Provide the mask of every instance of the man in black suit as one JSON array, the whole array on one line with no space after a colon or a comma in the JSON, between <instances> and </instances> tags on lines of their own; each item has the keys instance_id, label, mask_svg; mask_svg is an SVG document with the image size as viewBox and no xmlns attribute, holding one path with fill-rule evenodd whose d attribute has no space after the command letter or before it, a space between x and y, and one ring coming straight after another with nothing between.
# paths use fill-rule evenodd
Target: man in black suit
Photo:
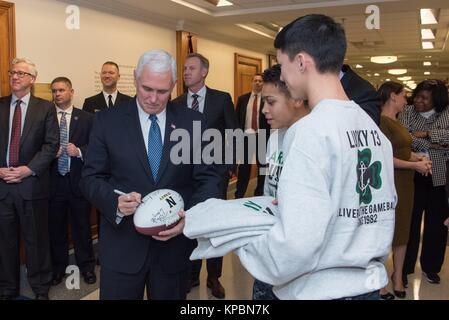
<instances>
[{"instance_id":1,"label":"man in black suit","mask_svg":"<svg viewBox=\"0 0 449 320\"><path fill-rule=\"evenodd\" d=\"M239 97L236 106L236 111L239 127L245 132L244 149L244 158L242 163L238 167L238 174L235 198L244 198L249 181L251 168L251 161L255 154L251 154L248 158L248 149L253 150L256 154L257 174L257 183L254 195L259 196L263 195L263 189L265 176L263 171L265 161L259 157L259 144L265 145L269 135L270 128L262 111L264 103L261 94L263 83L263 79L261 74L258 73L253 76L252 85L252 91ZM250 141L256 142L256 148L250 148L248 145ZM259 142L259 139L264 139L264 142ZM265 135L261 135L262 129ZM265 157L265 155L260 156Z\"/></svg>"},{"instance_id":2,"label":"man in black suit","mask_svg":"<svg viewBox=\"0 0 449 320\"><path fill-rule=\"evenodd\" d=\"M59 284L62 280L69 262L68 221L70 220L71 231L74 247L76 262L86 283L91 284L96 283L95 266L95 259L93 250L90 223L90 204L82 195L79 186L83 164L83 157L86 152L94 115L74 107L72 103L74 92L71 81L65 77L58 77L52 81L51 88L58 119L60 132L60 147L56 158L52 163L50 169L49 231L53 270L53 285Z\"/></svg>"},{"instance_id":3,"label":"man in black suit","mask_svg":"<svg viewBox=\"0 0 449 320\"><path fill-rule=\"evenodd\" d=\"M120 74L119 67L116 63L111 61L108 61L103 64L100 76L103 88L102 92L101 92L96 95L86 98L83 105L83 110L88 112L93 113L120 105L121 103L126 104L133 97L120 93L117 89L117 84L120 78Z\"/></svg>"},{"instance_id":4,"label":"man in black suit","mask_svg":"<svg viewBox=\"0 0 449 320\"><path fill-rule=\"evenodd\" d=\"M234 170L234 164L225 164L225 156L226 144L225 129L235 130L237 127L237 121L234 110L232 99L229 93L209 88L204 84L209 70L209 62L207 58L200 54L196 53L192 53L187 56L184 65L184 70L183 74L184 82L188 89L188 91L174 100L172 104L182 107L187 107L193 110L201 112L205 115L208 129L216 129L220 131L222 142L222 156L223 166L220 166L222 178L221 191L221 199L227 199L227 190L230 176ZM218 298L225 298L225 291L219 280L222 274L222 257L207 259L207 286L211 289L212 295ZM191 281L188 290L199 285L199 277L202 264L202 260L196 260L192 262L192 268Z\"/></svg>"},{"instance_id":5,"label":"man in black suit","mask_svg":"<svg viewBox=\"0 0 449 320\"><path fill-rule=\"evenodd\" d=\"M381 101L379 96L377 92L371 84L366 80L362 78L357 74L347 65L343 65L340 75L340 80L345 91L349 99L350 99L357 103L374 121L378 126L380 123L381 105Z\"/></svg>"},{"instance_id":6,"label":"man in black suit","mask_svg":"<svg viewBox=\"0 0 449 320\"><path fill-rule=\"evenodd\" d=\"M134 98L127 95L120 93L117 88L117 84L120 78L120 73L119 66L114 61L106 61L102 67L100 77L103 88L102 92L101 92L96 95L86 98L83 105L83 110L92 113L111 108L127 103ZM97 210L97 226L98 234L100 234L100 225L101 213ZM97 260L97 264L99 264L99 260Z\"/></svg>"},{"instance_id":7,"label":"man in black suit","mask_svg":"<svg viewBox=\"0 0 449 320\"><path fill-rule=\"evenodd\" d=\"M19 294L19 225L24 240L28 281L37 299L48 299L48 293L52 276L48 229L48 211L49 167L51 162L55 157L59 147L59 134L55 108L50 102L31 95L31 88L37 76L37 71L34 63L26 59L15 59L9 72L12 95L0 98L0 264L0 300L12 299Z\"/></svg>"},{"instance_id":8,"label":"man in black suit","mask_svg":"<svg viewBox=\"0 0 449 320\"><path fill-rule=\"evenodd\" d=\"M146 286L148 299L185 299L190 265L189 257L196 243L186 238L182 233L184 218L172 229L160 232L158 236L145 236L137 232L133 223L133 214L144 196L153 191L165 188L177 191L183 198L186 210L198 203L213 197L219 197L221 178L215 166L211 165L197 164L193 162L193 150L201 150L204 145L199 137L192 137L193 133L194 121L201 124L202 132L205 128L205 120L202 114L183 107L175 107L168 101L172 90L176 82L176 64L171 55L162 50L151 50L141 56L134 74L137 93L136 99L119 107L97 114L93 125L81 180L81 189L88 200L102 212L101 224L100 249L101 264L100 299L142 299ZM178 146L177 141L171 141L170 136L178 129L189 132L189 142L184 141L183 150L188 150L190 162L177 164L177 159L171 159L171 149ZM115 189L127 194L118 196Z\"/></svg>"}]
</instances>

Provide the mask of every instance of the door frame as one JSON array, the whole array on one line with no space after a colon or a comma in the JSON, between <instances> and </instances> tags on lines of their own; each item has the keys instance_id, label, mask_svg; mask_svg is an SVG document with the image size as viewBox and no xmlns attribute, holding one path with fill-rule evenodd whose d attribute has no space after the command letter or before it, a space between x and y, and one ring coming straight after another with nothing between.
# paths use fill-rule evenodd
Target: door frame
<instances>
[{"instance_id":1,"label":"door frame","mask_svg":"<svg viewBox=\"0 0 449 320\"><path fill-rule=\"evenodd\" d=\"M0 51L1 55L0 62L0 87L1 95L4 96L11 94L9 83L9 77L8 73L10 66L11 61L16 57L16 43L15 20L15 4L0 0L0 20L6 20L7 29L5 30L2 28L0 31ZM6 21L0 21L0 23L4 23Z\"/></svg>"},{"instance_id":2,"label":"door frame","mask_svg":"<svg viewBox=\"0 0 449 320\"><path fill-rule=\"evenodd\" d=\"M240 79L238 75L238 66L241 65L245 65L252 66L256 67L258 73L261 73L262 69L262 59L258 58L251 57L239 54L240 53L235 53L234 64L234 102L237 103L238 97L243 93L238 91L241 86Z\"/></svg>"}]
</instances>

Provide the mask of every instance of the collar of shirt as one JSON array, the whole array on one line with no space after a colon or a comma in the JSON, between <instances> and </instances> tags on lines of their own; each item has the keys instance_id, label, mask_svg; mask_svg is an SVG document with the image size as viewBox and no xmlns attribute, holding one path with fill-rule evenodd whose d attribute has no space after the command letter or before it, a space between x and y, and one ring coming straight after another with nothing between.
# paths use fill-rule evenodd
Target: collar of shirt
<instances>
[{"instance_id":1,"label":"collar of shirt","mask_svg":"<svg viewBox=\"0 0 449 320\"><path fill-rule=\"evenodd\" d=\"M435 109L432 109L426 112L420 112L420 115L427 119L429 119L432 115L436 113Z\"/></svg>"},{"instance_id":2,"label":"collar of shirt","mask_svg":"<svg viewBox=\"0 0 449 320\"><path fill-rule=\"evenodd\" d=\"M66 115L71 116L71 115L73 111L73 107L74 109L73 105L69 107L70 108L64 110L55 105L56 109L58 115L63 112L67 113L66 114Z\"/></svg>"},{"instance_id":3,"label":"collar of shirt","mask_svg":"<svg viewBox=\"0 0 449 320\"><path fill-rule=\"evenodd\" d=\"M339 74L339 79L341 80L345 74L343 71L340 71Z\"/></svg>"},{"instance_id":4,"label":"collar of shirt","mask_svg":"<svg viewBox=\"0 0 449 320\"><path fill-rule=\"evenodd\" d=\"M137 99L136 98L137 107L138 105L138 110L139 118L141 123L150 122L151 122L149 118L150 116L150 114L146 113L142 108L139 103ZM156 114L156 118L157 116L159 126L161 126L161 124L165 124L166 118L166 108L164 108L164 110L158 114Z\"/></svg>"},{"instance_id":5,"label":"collar of shirt","mask_svg":"<svg viewBox=\"0 0 449 320\"><path fill-rule=\"evenodd\" d=\"M203 98L205 97L207 89L205 85L197 92L196 93L199 97L198 96L198 101L199 101ZM193 99L192 96L194 94L189 88L188 93L188 97L191 99Z\"/></svg>"},{"instance_id":6,"label":"collar of shirt","mask_svg":"<svg viewBox=\"0 0 449 320\"><path fill-rule=\"evenodd\" d=\"M107 103L108 103L109 99L109 95L113 96L112 97L112 100L114 104L118 93L118 90L115 91L115 92L111 94L107 93L104 91L102 91L102 92Z\"/></svg>"},{"instance_id":7,"label":"collar of shirt","mask_svg":"<svg viewBox=\"0 0 449 320\"><path fill-rule=\"evenodd\" d=\"M29 93L20 99L18 98L13 94L12 95L11 105L16 105L16 101L19 100L23 101L22 102L22 105L24 105L28 106L30 100L31 94L32 93Z\"/></svg>"},{"instance_id":8,"label":"collar of shirt","mask_svg":"<svg viewBox=\"0 0 449 320\"><path fill-rule=\"evenodd\" d=\"M253 98L256 94L258 98L260 98L262 94L262 92L257 93L253 91L252 90L252 94L251 94Z\"/></svg>"}]
</instances>

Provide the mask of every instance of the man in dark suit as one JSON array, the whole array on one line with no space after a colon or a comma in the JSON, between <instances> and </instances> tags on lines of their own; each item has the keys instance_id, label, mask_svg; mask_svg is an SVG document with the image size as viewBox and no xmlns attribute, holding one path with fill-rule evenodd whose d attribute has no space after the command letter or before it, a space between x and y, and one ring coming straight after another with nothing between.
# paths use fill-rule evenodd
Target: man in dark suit
<instances>
[{"instance_id":1,"label":"man in dark suit","mask_svg":"<svg viewBox=\"0 0 449 320\"><path fill-rule=\"evenodd\" d=\"M357 103L375 122L378 126L380 123L381 105L381 101L379 96L377 92L371 84L366 80L362 78L357 74L347 65L343 65L340 75L340 80L345 91L349 99L350 99Z\"/></svg>"},{"instance_id":2,"label":"man in dark suit","mask_svg":"<svg viewBox=\"0 0 449 320\"><path fill-rule=\"evenodd\" d=\"M211 165L197 164L193 162L193 150L201 150L203 146L200 137L192 137L193 133L194 121L201 123L202 132L205 128L205 120L201 114L183 107L175 107L167 101L176 82L176 64L171 55L162 50L153 50L142 54L135 71L136 99L120 107L98 113L95 118L85 159L85 165L82 173L81 188L86 197L102 214L101 224L100 249L101 264L100 299L142 299L146 286L148 299L185 299L190 265L189 257L196 243L186 238L182 233L184 218L172 229L160 232L158 236L149 237L138 233L133 224L133 214L144 196L153 191L165 188L177 191L183 198L186 210L198 203L212 197L219 197L221 178L215 166ZM190 162L175 164L177 159L171 159L171 149L177 145L177 141L171 141L170 135L178 129L189 132L190 142L182 141L184 150L188 150ZM113 190L118 190L127 194L118 196Z\"/></svg>"},{"instance_id":3,"label":"man in dark suit","mask_svg":"<svg viewBox=\"0 0 449 320\"><path fill-rule=\"evenodd\" d=\"M236 111L239 127L245 132L244 149L244 157L243 162L238 165L238 174L235 198L244 198L249 181L251 168L251 163L254 153L248 157L248 149L255 151L256 155L256 162L258 171L256 188L254 193L255 197L263 195L264 178L263 165L264 161L259 156L259 139L265 139L260 144L265 145L269 135L270 128L262 111L264 103L261 94L263 83L263 79L261 74L258 73L253 76L252 85L252 91L239 97L236 106ZM256 143L256 148L250 148L248 144L251 140ZM261 135L262 129L265 135ZM262 157L266 157L263 153Z\"/></svg>"},{"instance_id":4,"label":"man in dark suit","mask_svg":"<svg viewBox=\"0 0 449 320\"><path fill-rule=\"evenodd\" d=\"M96 283L95 266L95 259L93 250L90 223L90 204L82 195L79 186L83 164L83 157L86 153L91 128L93 120L93 115L82 110L75 108L72 103L74 92L71 81L65 77L58 77L52 81L51 88L58 119L60 132L60 147L56 158L52 163L50 169L49 231L53 270L53 285L59 284L62 280L69 262L68 222L70 218L71 234L73 239L76 262L86 283L91 284Z\"/></svg>"},{"instance_id":5,"label":"man in dark suit","mask_svg":"<svg viewBox=\"0 0 449 320\"><path fill-rule=\"evenodd\" d=\"M127 104L133 97L120 93L117 88L117 84L120 78L120 73L119 66L114 61L106 61L102 67L100 77L103 88L102 92L101 92L96 95L86 98L83 105L83 110L92 113L111 108L123 104ZM101 213L97 211L97 226L98 234L100 234L100 225ZM97 260L97 264L99 264L99 260Z\"/></svg>"},{"instance_id":6,"label":"man in dark suit","mask_svg":"<svg viewBox=\"0 0 449 320\"><path fill-rule=\"evenodd\" d=\"M102 83L103 89L99 94L86 98L83 105L83 110L92 113L117 106L121 104L126 104L133 97L120 93L117 89L117 84L120 78L120 74L119 67L116 63L111 61L108 61L103 64L101 72L100 77Z\"/></svg>"},{"instance_id":7,"label":"man in dark suit","mask_svg":"<svg viewBox=\"0 0 449 320\"><path fill-rule=\"evenodd\" d=\"M234 110L232 99L229 93L213 89L206 87L205 82L209 69L209 60L202 55L197 53L192 53L187 56L184 65L183 79L188 91L174 100L172 104L182 107L187 107L193 110L201 112L205 115L208 129L216 129L220 131L222 142L222 157L223 165L221 168L222 181L220 198L227 199L227 189L231 173L234 171L234 165L225 163L226 138L225 131L227 129L235 130L237 127L237 121ZM211 289L212 295L218 298L225 298L225 291L219 280L222 274L222 257L207 259L207 286ZM191 280L188 290L199 285L199 277L202 264L202 260L196 260L192 262L192 269Z\"/></svg>"},{"instance_id":8,"label":"man in dark suit","mask_svg":"<svg viewBox=\"0 0 449 320\"><path fill-rule=\"evenodd\" d=\"M59 131L54 106L49 102L31 95L31 88L37 76L37 71L35 65L27 59L15 59L9 72L12 95L0 98L0 264L0 299L12 299L19 294L19 225L24 240L28 281L37 299L47 299L52 275L48 231L48 202L49 168L51 162L55 157L59 147Z\"/></svg>"}]
</instances>

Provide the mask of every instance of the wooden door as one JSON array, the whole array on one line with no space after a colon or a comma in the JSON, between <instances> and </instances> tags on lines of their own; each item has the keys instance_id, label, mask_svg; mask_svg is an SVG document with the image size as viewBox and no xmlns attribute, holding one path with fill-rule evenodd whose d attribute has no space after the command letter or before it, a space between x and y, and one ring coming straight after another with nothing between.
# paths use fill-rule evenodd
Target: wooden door
<instances>
[{"instance_id":1,"label":"wooden door","mask_svg":"<svg viewBox=\"0 0 449 320\"><path fill-rule=\"evenodd\" d=\"M234 72L235 76L234 91L234 101L236 105L237 100L240 95L250 92L252 89L252 80L255 73L261 73L262 69L262 60L258 58L251 57L245 56L235 53L235 61Z\"/></svg>"},{"instance_id":2,"label":"wooden door","mask_svg":"<svg viewBox=\"0 0 449 320\"><path fill-rule=\"evenodd\" d=\"M0 0L0 96L5 96L10 94L9 80L8 71L10 67L10 63L13 58L15 58L16 53L15 40L15 10L14 12L15 5L11 3Z\"/></svg>"},{"instance_id":3,"label":"wooden door","mask_svg":"<svg viewBox=\"0 0 449 320\"><path fill-rule=\"evenodd\" d=\"M245 56L235 53L235 68L234 101L234 105L238 104L237 103L238 97L244 94L252 91L252 82L253 78L256 73L261 73L262 69L262 60L258 58L251 57ZM254 163L251 167L250 179L257 177L257 167Z\"/></svg>"}]
</instances>

